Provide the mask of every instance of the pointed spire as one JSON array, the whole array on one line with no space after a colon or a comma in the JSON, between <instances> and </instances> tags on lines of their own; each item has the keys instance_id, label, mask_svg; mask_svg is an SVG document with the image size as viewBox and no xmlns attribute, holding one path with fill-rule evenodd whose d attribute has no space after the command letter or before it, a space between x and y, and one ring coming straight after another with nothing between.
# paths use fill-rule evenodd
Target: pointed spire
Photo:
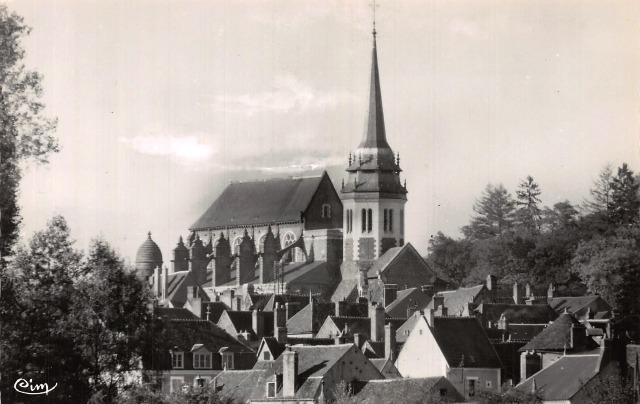
<instances>
[{"instance_id":1,"label":"pointed spire","mask_svg":"<svg viewBox=\"0 0 640 404\"><path fill-rule=\"evenodd\" d=\"M372 64L371 70L369 103L366 130L363 140L358 147L362 148L390 148L389 144L387 143L382 103L377 55L376 33L374 24L373 37Z\"/></svg>"}]
</instances>

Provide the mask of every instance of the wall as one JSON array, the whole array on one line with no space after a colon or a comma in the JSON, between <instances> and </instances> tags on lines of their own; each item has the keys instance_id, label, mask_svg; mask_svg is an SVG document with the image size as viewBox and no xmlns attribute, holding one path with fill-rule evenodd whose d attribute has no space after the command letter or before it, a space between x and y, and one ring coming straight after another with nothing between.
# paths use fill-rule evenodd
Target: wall
<instances>
[{"instance_id":1,"label":"wall","mask_svg":"<svg viewBox=\"0 0 640 404\"><path fill-rule=\"evenodd\" d=\"M401 374L405 377L430 377L447 376L448 364L429 328L425 317L420 317L416 323L400 352L397 360L395 364Z\"/></svg>"},{"instance_id":2,"label":"wall","mask_svg":"<svg viewBox=\"0 0 640 404\"><path fill-rule=\"evenodd\" d=\"M352 345L351 349L324 375L324 395L328 398L332 398L337 385L341 381L348 383L355 381L360 381L384 379L382 375L377 369L355 345Z\"/></svg>"},{"instance_id":3,"label":"wall","mask_svg":"<svg viewBox=\"0 0 640 404\"><path fill-rule=\"evenodd\" d=\"M486 391L499 392L501 387L501 369L473 368L452 368L447 373L447 378L462 395L466 398L471 398L467 387L468 385L467 381L470 379L476 379L476 391L475 396L477 396L479 391ZM486 385L490 382L490 386Z\"/></svg>"},{"instance_id":4,"label":"wall","mask_svg":"<svg viewBox=\"0 0 640 404\"><path fill-rule=\"evenodd\" d=\"M316 192L304 213L305 219L305 230L328 229L341 229L343 224L343 212L342 203L328 176L323 176ZM322 207L325 203L331 206L331 216L322 218Z\"/></svg>"}]
</instances>

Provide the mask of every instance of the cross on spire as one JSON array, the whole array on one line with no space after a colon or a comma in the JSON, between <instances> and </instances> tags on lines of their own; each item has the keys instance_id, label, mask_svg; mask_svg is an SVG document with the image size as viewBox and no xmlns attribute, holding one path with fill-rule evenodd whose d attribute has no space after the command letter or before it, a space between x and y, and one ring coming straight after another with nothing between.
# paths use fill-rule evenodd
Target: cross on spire
<instances>
[{"instance_id":1,"label":"cross on spire","mask_svg":"<svg viewBox=\"0 0 640 404\"><path fill-rule=\"evenodd\" d=\"M376 8L380 6L376 4L376 0L373 0L371 4L369 5L372 7L373 13L373 29L372 33L374 37L374 41L377 34L376 27Z\"/></svg>"}]
</instances>

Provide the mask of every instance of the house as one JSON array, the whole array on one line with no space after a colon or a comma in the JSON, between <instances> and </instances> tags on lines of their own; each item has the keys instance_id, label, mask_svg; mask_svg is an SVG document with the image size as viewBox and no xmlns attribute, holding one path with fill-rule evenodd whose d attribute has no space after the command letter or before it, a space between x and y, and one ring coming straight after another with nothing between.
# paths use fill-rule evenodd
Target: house
<instances>
[{"instance_id":1,"label":"house","mask_svg":"<svg viewBox=\"0 0 640 404\"><path fill-rule=\"evenodd\" d=\"M613 318L613 310L611 306L598 295L593 295L589 296L569 297L551 297L547 300L549 304L559 315L565 311L573 315L580 321L589 320L607 320Z\"/></svg>"},{"instance_id":2,"label":"house","mask_svg":"<svg viewBox=\"0 0 640 404\"><path fill-rule=\"evenodd\" d=\"M310 346L331 345L335 345L335 339L302 338L296 337L286 337L285 339L278 341L276 337L264 337L258 347L256 356L258 362L262 362L275 361L286 348L288 346L301 345Z\"/></svg>"},{"instance_id":3,"label":"house","mask_svg":"<svg viewBox=\"0 0 640 404\"><path fill-rule=\"evenodd\" d=\"M603 386L598 383L604 377L618 375L619 368L616 362L608 362L603 350L599 350L592 353L562 356L548 366L537 372L516 386L517 389L527 392L536 392L542 399L542 403L589 404L602 403L607 394L601 391Z\"/></svg>"},{"instance_id":4,"label":"house","mask_svg":"<svg viewBox=\"0 0 640 404\"><path fill-rule=\"evenodd\" d=\"M306 306L301 309L287 320L286 324L289 336L314 338L325 320L328 316L334 313L334 304L328 303L318 302L312 299Z\"/></svg>"},{"instance_id":5,"label":"house","mask_svg":"<svg viewBox=\"0 0 640 404\"><path fill-rule=\"evenodd\" d=\"M465 398L473 398L477 392L483 390L499 392L501 385L501 371L502 365L498 356L485 333L479 321L474 317L435 316L435 312L431 312L429 321L424 315L418 318L399 354L395 365L404 377L446 377Z\"/></svg>"},{"instance_id":6,"label":"house","mask_svg":"<svg viewBox=\"0 0 640 404\"><path fill-rule=\"evenodd\" d=\"M382 357L382 358L379 357L375 358L369 358L370 362L377 368L386 379L390 379L401 378L402 376L391 359Z\"/></svg>"},{"instance_id":7,"label":"house","mask_svg":"<svg viewBox=\"0 0 640 404\"><path fill-rule=\"evenodd\" d=\"M196 319L167 319L162 321L162 334L155 338L162 344L158 358L150 366L150 370L161 371L161 382L163 391L172 392L184 385L191 386L202 385L219 373L224 369L249 369L255 364L255 352L214 324L208 321Z\"/></svg>"},{"instance_id":8,"label":"house","mask_svg":"<svg viewBox=\"0 0 640 404\"><path fill-rule=\"evenodd\" d=\"M523 380L554 362L562 356L583 353L598 349L600 345L587 333L587 328L569 313L563 313L553 322L519 350L521 353L521 377Z\"/></svg>"},{"instance_id":9,"label":"house","mask_svg":"<svg viewBox=\"0 0 640 404\"><path fill-rule=\"evenodd\" d=\"M330 400L339 382L351 383L384 378L379 371L353 343L327 346L290 346L275 361L268 363L257 363L253 370L248 372L223 372L212 381L220 394L238 399L246 400L251 403L269 403L278 402L315 403L321 400Z\"/></svg>"},{"instance_id":10,"label":"house","mask_svg":"<svg viewBox=\"0 0 640 404\"><path fill-rule=\"evenodd\" d=\"M395 318L408 318L417 311L424 310L428 305L432 297L431 291L424 290L423 288L415 287L399 290L398 289L396 298L389 304L385 304L385 311L388 317ZM392 285L385 285L385 296L388 295L388 287Z\"/></svg>"},{"instance_id":11,"label":"house","mask_svg":"<svg viewBox=\"0 0 640 404\"><path fill-rule=\"evenodd\" d=\"M447 400L446 402L463 402L466 400L445 377L433 377L429 378L410 378L375 380L355 383L354 391L355 397L360 403L369 404L412 404L426 401L430 397Z\"/></svg>"},{"instance_id":12,"label":"house","mask_svg":"<svg viewBox=\"0 0 640 404\"><path fill-rule=\"evenodd\" d=\"M482 302L474 311L479 317L483 326L486 329L499 329L508 331L508 325L515 324L548 324L556 319L559 315L547 304L511 304Z\"/></svg>"},{"instance_id":13,"label":"house","mask_svg":"<svg viewBox=\"0 0 640 404\"><path fill-rule=\"evenodd\" d=\"M440 306L447 307L448 315L455 316L468 316L473 315L473 310L482 303L495 302L494 294L484 285L478 285L471 287L463 287L450 291L442 291L435 294L425 310L426 313L430 310L435 310Z\"/></svg>"},{"instance_id":14,"label":"house","mask_svg":"<svg viewBox=\"0 0 640 404\"><path fill-rule=\"evenodd\" d=\"M225 310L218 320L217 325L235 338L241 340L245 343L256 345L263 336L273 335L274 325L274 312L265 312L257 310L249 311L235 311Z\"/></svg>"}]
</instances>

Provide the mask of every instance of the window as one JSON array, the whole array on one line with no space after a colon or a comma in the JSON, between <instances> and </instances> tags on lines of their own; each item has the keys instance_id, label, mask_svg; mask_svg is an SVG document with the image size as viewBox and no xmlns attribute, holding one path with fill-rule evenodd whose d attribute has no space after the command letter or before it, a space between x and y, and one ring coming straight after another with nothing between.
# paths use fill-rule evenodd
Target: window
<instances>
[{"instance_id":1,"label":"window","mask_svg":"<svg viewBox=\"0 0 640 404\"><path fill-rule=\"evenodd\" d=\"M362 209L361 214L361 219L362 224L361 229L362 227L362 233L365 233L367 228L366 226L367 222L366 217L366 209Z\"/></svg>"},{"instance_id":2,"label":"window","mask_svg":"<svg viewBox=\"0 0 640 404\"><path fill-rule=\"evenodd\" d=\"M392 233L393 231L393 209L389 209L388 214L388 231Z\"/></svg>"},{"instance_id":3,"label":"window","mask_svg":"<svg viewBox=\"0 0 640 404\"><path fill-rule=\"evenodd\" d=\"M179 392L182 388L184 384L184 377L177 377L174 376L170 377L170 391L171 393L175 392Z\"/></svg>"},{"instance_id":4,"label":"window","mask_svg":"<svg viewBox=\"0 0 640 404\"><path fill-rule=\"evenodd\" d=\"M472 397L475 396L476 389L476 385L477 379L467 379L467 384L468 390L467 388L468 396L468 397Z\"/></svg>"},{"instance_id":5,"label":"window","mask_svg":"<svg viewBox=\"0 0 640 404\"><path fill-rule=\"evenodd\" d=\"M242 241L242 237L237 237L234 242L233 248L233 252L236 254L239 254L240 252L240 245Z\"/></svg>"},{"instance_id":6,"label":"window","mask_svg":"<svg viewBox=\"0 0 640 404\"><path fill-rule=\"evenodd\" d=\"M323 204L322 207L322 218L331 218L331 206L328 204Z\"/></svg>"},{"instance_id":7,"label":"window","mask_svg":"<svg viewBox=\"0 0 640 404\"><path fill-rule=\"evenodd\" d=\"M367 231L370 232L372 231L372 209L368 209L367 212Z\"/></svg>"},{"instance_id":8,"label":"window","mask_svg":"<svg viewBox=\"0 0 640 404\"><path fill-rule=\"evenodd\" d=\"M388 232L388 209L384 209L383 214L384 218L384 222L383 227L385 233Z\"/></svg>"},{"instance_id":9,"label":"window","mask_svg":"<svg viewBox=\"0 0 640 404\"><path fill-rule=\"evenodd\" d=\"M492 388L492 382L488 380L487 380L485 384L486 388Z\"/></svg>"},{"instance_id":10,"label":"window","mask_svg":"<svg viewBox=\"0 0 640 404\"><path fill-rule=\"evenodd\" d=\"M184 366L184 353L182 352L173 352L172 355L172 368L175 369L182 369Z\"/></svg>"},{"instance_id":11,"label":"window","mask_svg":"<svg viewBox=\"0 0 640 404\"><path fill-rule=\"evenodd\" d=\"M352 232L353 220L353 211L350 209L349 209L345 211L346 219L346 223L345 225L347 234Z\"/></svg>"},{"instance_id":12,"label":"window","mask_svg":"<svg viewBox=\"0 0 640 404\"><path fill-rule=\"evenodd\" d=\"M402 236L404 233L404 210L400 210L400 232Z\"/></svg>"},{"instance_id":13,"label":"window","mask_svg":"<svg viewBox=\"0 0 640 404\"><path fill-rule=\"evenodd\" d=\"M276 383L274 382L268 382L267 385L267 398L275 398L276 394Z\"/></svg>"},{"instance_id":14,"label":"window","mask_svg":"<svg viewBox=\"0 0 640 404\"><path fill-rule=\"evenodd\" d=\"M266 360L271 360L271 357L270 352L266 351L263 354L263 359Z\"/></svg>"},{"instance_id":15,"label":"window","mask_svg":"<svg viewBox=\"0 0 640 404\"><path fill-rule=\"evenodd\" d=\"M444 389L441 388L439 393L440 393L441 398L442 397L446 397L447 395L447 390L446 388Z\"/></svg>"},{"instance_id":16,"label":"window","mask_svg":"<svg viewBox=\"0 0 640 404\"><path fill-rule=\"evenodd\" d=\"M294 243L295 241L295 237L294 233L290 232L287 232L284 237L284 246L286 247Z\"/></svg>"},{"instance_id":17,"label":"window","mask_svg":"<svg viewBox=\"0 0 640 404\"><path fill-rule=\"evenodd\" d=\"M202 378L195 378L194 381L194 387L196 387L200 388L204 387L206 383L206 379Z\"/></svg>"},{"instance_id":18,"label":"window","mask_svg":"<svg viewBox=\"0 0 640 404\"><path fill-rule=\"evenodd\" d=\"M207 369L211 368L211 354L209 353L194 353L193 356L193 365L194 369Z\"/></svg>"},{"instance_id":19,"label":"window","mask_svg":"<svg viewBox=\"0 0 640 404\"><path fill-rule=\"evenodd\" d=\"M266 234L260 237L258 246L259 250L259 252L264 253L264 243L266 238Z\"/></svg>"},{"instance_id":20,"label":"window","mask_svg":"<svg viewBox=\"0 0 640 404\"><path fill-rule=\"evenodd\" d=\"M224 352L222 355L222 365L223 369L234 369L234 360L233 353L228 352Z\"/></svg>"}]
</instances>

